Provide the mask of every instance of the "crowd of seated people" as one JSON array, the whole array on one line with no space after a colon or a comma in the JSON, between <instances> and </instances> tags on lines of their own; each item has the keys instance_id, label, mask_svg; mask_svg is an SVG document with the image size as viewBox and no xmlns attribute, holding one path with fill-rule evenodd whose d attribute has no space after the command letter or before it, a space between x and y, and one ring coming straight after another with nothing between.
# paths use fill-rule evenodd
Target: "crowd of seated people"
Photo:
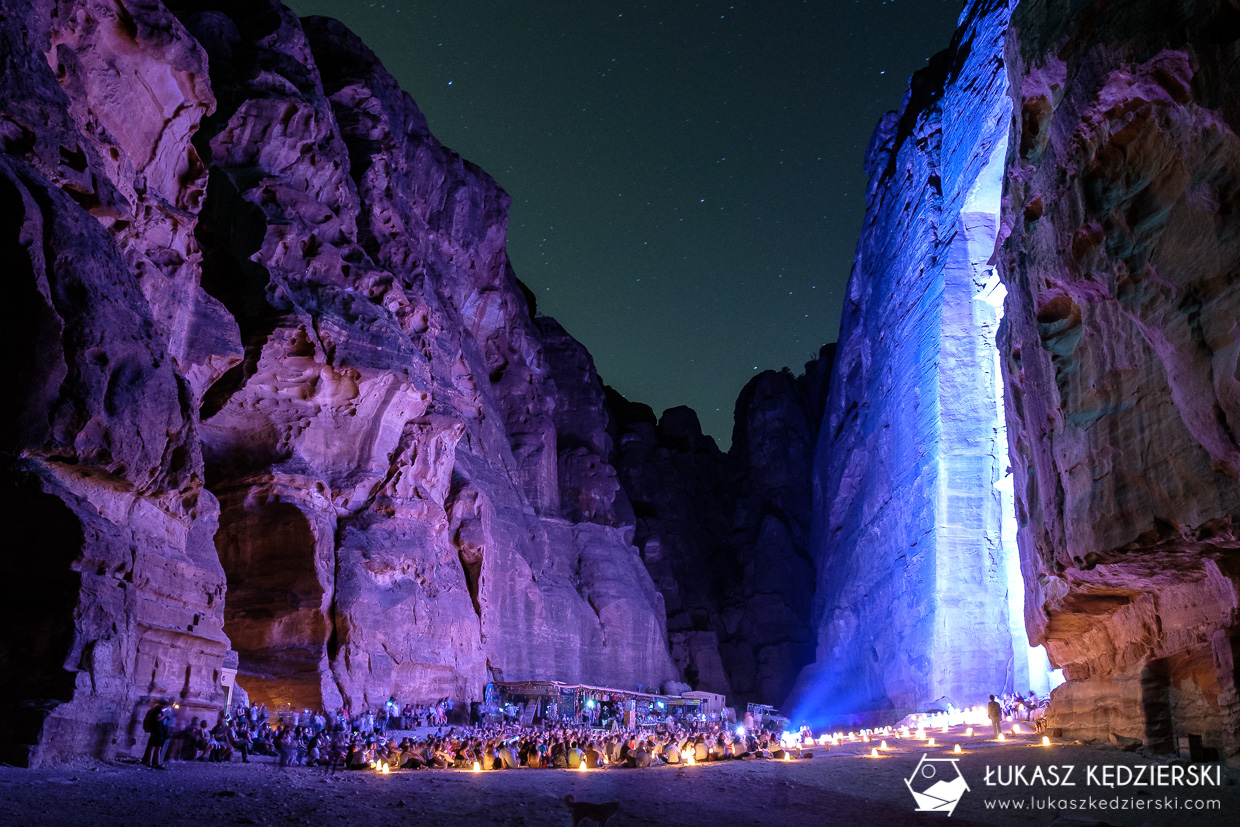
<instances>
[{"instance_id":1,"label":"crowd of seated people","mask_svg":"<svg viewBox=\"0 0 1240 827\"><path fill-rule=\"evenodd\" d=\"M786 753L776 737L765 732L742 736L713 725L697 731L680 728L657 728L647 731L604 732L582 728L547 728L507 724L502 726L456 727L423 738L405 737L401 741L357 734L336 749L344 751L342 756L318 756L317 763L329 768L368 769L383 762L393 769L454 768L493 770L523 768L560 768L565 769L638 768L659 765L764 758L783 759Z\"/></svg>"},{"instance_id":2,"label":"crowd of seated people","mask_svg":"<svg viewBox=\"0 0 1240 827\"><path fill-rule=\"evenodd\" d=\"M716 723L666 724L638 731L603 731L586 727L524 726L514 723L440 727L433 734L389 736L389 725L404 727L405 715L393 722L387 715L364 713L354 716L342 710L335 715L285 710L271 716L263 706L238 707L230 717L222 714L213 727L196 718L172 736L168 757L187 761L248 762L253 754L276 757L280 767L318 766L330 771L370 769L385 763L392 769L454 768L489 770L520 768L637 768L668 764L786 757L776 735L762 731L742 735ZM443 720L441 712L429 720Z\"/></svg>"}]
</instances>

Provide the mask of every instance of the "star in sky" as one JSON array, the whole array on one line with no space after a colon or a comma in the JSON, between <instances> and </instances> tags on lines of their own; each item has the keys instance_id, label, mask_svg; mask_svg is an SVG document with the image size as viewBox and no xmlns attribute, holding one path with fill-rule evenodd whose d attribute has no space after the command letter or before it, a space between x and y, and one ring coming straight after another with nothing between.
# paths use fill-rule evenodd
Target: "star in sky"
<instances>
[{"instance_id":1,"label":"star in sky","mask_svg":"<svg viewBox=\"0 0 1240 827\"><path fill-rule=\"evenodd\" d=\"M799 0L581 3L577 0L350 3L329 0L291 0L296 13L337 16L362 37L417 102L438 139L493 175L512 196L508 249L517 276L539 295L539 310L554 316L589 349L605 382L657 411L685 403L698 411L705 430L728 445L734 399L755 370L799 367L837 334L845 287L864 210L863 152L882 113L899 105L910 74L948 44L963 3L958 0L853 0Z\"/></svg>"}]
</instances>

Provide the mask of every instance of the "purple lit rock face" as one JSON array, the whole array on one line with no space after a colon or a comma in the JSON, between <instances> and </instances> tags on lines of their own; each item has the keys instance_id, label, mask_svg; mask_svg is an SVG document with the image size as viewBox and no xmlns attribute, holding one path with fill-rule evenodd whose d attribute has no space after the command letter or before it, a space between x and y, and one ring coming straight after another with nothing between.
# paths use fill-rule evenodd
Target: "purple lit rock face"
<instances>
[{"instance_id":1,"label":"purple lit rock face","mask_svg":"<svg viewBox=\"0 0 1240 827\"><path fill-rule=\"evenodd\" d=\"M637 516L636 544L665 600L671 653L687 682L695 688L722 693L741 708L748 701L779 703L786 697L800 669L813 659L814 636L811 624L815 572L809 556L810 486L813 452L834 348L829 345L818 360L807 363L803 376L766 370L747 383L736 403L733 445L726 455L701 431L696 415L686 407L667 410L657 422L651 409L613 396L611 403L617 431L616 468Z\"/></svg>"},{"instance_id":2,"label":"purple lit rock face","mask_svg":"<svg viewBox=\"0 0 1240 827\"><path fill-rule=\"evenodd\" d=\"M616 519L617 486L607 466L601 386L591 370L560 366L581 348L548 321L548 349L503 252L508 198L487 175L436 143L414 105L357 39L332 20L297 18L282 8L228 16L210 11L182 15L211 57L215 92L225 102L201 133L213 179L200 234L215 241L208 269L247 336L246 359L208 393L204 430L208 482L222 500L220 556L232 587L260 608L227 605L225 627L241 656L241 681L254 698L329 706L377 704L393 692L411 698L477 698L490 667L510 678L550 678L627 686L656 685L676 674L666 652L662 605L631 544L632 528ZM277 594L272 566L298 574L295 598ZM557 376L567 374L567 384L593 382L593 390L557 390ZM276 531L268 522L288 520L297 528ZM241 31L259 40L237 48Z\"/></svg>"},{"instance_id":3,"label":"purple lit rock face","mask_svg":"<svg viewBox=\"0 0 1240 827\"><path fill-rule=\"evenodd\" d=\"M359 41L331 20L301 21L276 3L213 3L85 0L8 4L0 25L7 84L0 91L4 246L15 277L2 328L20 366L3 432L6 526L3 663L7 673L1 738L16 760L38 763L66 754L125 752L142 739L137 723L151 697L178 696L194 713L210 715L224 699L218 675L230 642L241 658L239 681L257 701L361 708L387 699L477 698L490 674L649 687L678 676L667 650L662 600L634 547L632 513L611 469L601 386L583 349L548 319L535 320L503 251L508 198L489 177L433 140L419 111Z\"/></svg>"},{"instance_id":4,"label":"purple lit rock face","mask_svg":"<svg viewBox=\"0 0 1240 827\"><path fill-rule=\"evenodd\" d=\"M1019 108L1005 208L1004 278L1011 292L1003 350L1029 628L1070 680L1054 694L1051 723L1078 737L1132 736L1160 751L1170 750L1173 735L1198 733L1233 761L1240 760L1240 701L1237 690L1240 485L1240 385L1237 381L1240 235L1236 206L1240 185L1240 81L1231 39L1240 18L1232 3L1071 4L1028 0L1014 17L1009 42L1013 98Z\"/></svg>"},{"instance_id":5,"label":"purple lit rock face","mask_svg":"<svg viewBox=\"0 0 1240 827\"><path fill-rule=\"evenodd\" d=\"M852 274L814 471L813 557L817 567L817 661L802 673L787 707L797 721L822 722L850 712L888 720L911 710L976 703L989 693L1017 688L1014 637L1007 601L1006 557L1015 552L1003 536L1000 484L1006 467L993 342L997 324L993 274L1003 162L1010 116L1006 77L999 62L1009 8L998 1L969 3L952 46L914 76L902 109L882 120L866 158L870 180L867 214Z\"/></svg>"},{"instance_id":6,"label":"purple lit rock face","mask_svg":"<svg viewBox=\"0 0 1240 827\"><path fill-rule=\"evenodd\" d=\"M228 646L222 630L225 578L212 544L220 507L205 487L194 387L219 375L239 348L237 330L220 305L200 288L194 227L206 177L190 137L216 103L205 80L205 55L170 13L153 4L135 21L107 4L7 3L0 25L5 82L0 90L0 230L10 289L0 327L16 360L3 421L4 532L0 602L4 629L0 657L6 675L0 713L5 760L24 763L106 751L133 738L133 713L148 696L177 695L194 712L219 706L218 670ZM136 84L150 90L139 104L122 111L115 105Z\"/></svg>"}]
</instances>

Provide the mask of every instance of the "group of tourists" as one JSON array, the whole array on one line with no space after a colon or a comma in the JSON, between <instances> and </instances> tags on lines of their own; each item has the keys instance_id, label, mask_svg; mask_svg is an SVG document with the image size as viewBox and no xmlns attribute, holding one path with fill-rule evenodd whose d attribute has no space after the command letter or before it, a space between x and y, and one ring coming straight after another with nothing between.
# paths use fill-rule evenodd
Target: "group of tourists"
<instances>
[{"instance_id":1,"label":"group of tourists","mask_svg":"<svg viewBox=\"0 0 1240 827\"><path fill-rule=\"evenodd\" d=\"M168 760L230 762L237 757L246 764L254 754L275 757L280 767L324 767L327 771L369 769L386 764L390 769L457 768L492 770L522 767L557 768L647 767L655 765L763 758L783 759L784 753L777 736L765 731L747 732L743 727L735 731L720 723L687 721L633 730L521 725L514 723L491 723L446 727L451 706L445 701L425 707L394 708L394 698L379 711L353 714L343 709L331 714L286 708L272 714L261 704L237 707L231 714L221 713L213 724L192 716L182 729L178 726L178 704L157 702L146 715L143 728L150 735L143 764L162 769ZM417 735L408 729L436 727L435 733Z\"/></svg>"},{"instance_id":2,"label":"group of tourists","mask_svg":"<svg viewBox=\"0 0 1240 827\"><path fill-rule=\"evenodd\" d=\"M1001 721L1006 720L1022 720L1034 722L1040 732L1044 723L1043 711L1049 703L1049 699L1041 699L1031 690L1026 696L1016 693L1005 693L1000 696L990 695L987 707L987 714L996 738L1001 734Z\"/></svg>"},{"instance_id":3,"label":"group of tourists","mask_svg":"<svg viewBox=\"0 0 1240 827\"><path fill-rule=\"evenodd\" d=\"M390 729L402 730L428 726L447 726L454 707L452 700L446 697L424 707L408 703L402 707L393 696L376 710L364 709L357 714L342 706L333 713L300 709L287 705L271 713L264 704L239 705L234 711L233 720L248 720L252 728L269 723L275 726L309 727L319 732L327 728L357 729L365 733L375 732L383 733Z\"/></svg>"},{"instance_id":4,"label":"group of tourists","mask_svg":"<svg viewBox=\"0 0 1240 827\"><path fill-rule=\"evenodd\" d=\"M143 765L164 769L168 760L228 762L237 754L247 764L251 755L276 756L282 766L300 765L332 754L332 734L353 733L364 739L376 739L385 735L388 730L430 726L446 726L453 706L448 697L426 706L398 705L393 696L376 711L364 710L356 714L343 707L332 713L286 706L271 713L264 704L239 705L230 714L220 713L213 724L194 715L181 727L180 705L169 701L156 701L143 718L143 730L149 735Z\"/></svg>"},{"instance_id":5,"label":"group of tourists","mask_svg":"<svg viewBox=\"0 0 1240 827\"><path fill-rule=\"evenodd\" d=\"M387 764L391 769L452 768L487 770L526 768L596 769L607 768L643 768L657 765L755 759L783 759L786 752L776 736L764 731L750 734L728 730L716 724L699 727L663 727L624 731L604 731L588 728L547 728L507 724L453 728L422 738L405 737L399 743L394 740L354 738L342 763L349 769L367 769L376 764ZM338 765L334 756L318 762L331 769Z\"/></svg>"},{"instance_id":6,"label":"group of tourists","mask_svg":"<svg viewBox=\"0 0 1240 827\"><path fill-rule=\"evenodd\" d=\"M1005 693L997 698L1003 715L1005 719L1033 721L1049 703L1049 698L1045 699L1040 698L1031 689L1025 696L1018 693Z\"/></svg>"}]
</instances>

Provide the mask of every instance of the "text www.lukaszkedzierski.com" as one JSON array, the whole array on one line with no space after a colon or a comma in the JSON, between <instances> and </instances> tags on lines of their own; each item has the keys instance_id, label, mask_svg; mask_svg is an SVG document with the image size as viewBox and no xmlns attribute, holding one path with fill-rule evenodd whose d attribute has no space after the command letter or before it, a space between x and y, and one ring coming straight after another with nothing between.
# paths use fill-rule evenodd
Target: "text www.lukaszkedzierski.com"
<instances>
[{"instance_id":1,"label":"text www.lukaszkedzierski.com","mask_svg":"<svg viewBox=\"0 0 1240 827\"><path fill-rule=\"evenodd\" d=\"M1027 798L1011 799L988 799L984 801L986 809L991 810L1175 810L1183 811L1202 810L1221 810L1221 802L1217 799L1193 799L1125 797L1097 798L1093 797L1073 798L1059 798L1052 796L1031 796Z\"/></svg>"}]
</instances>

